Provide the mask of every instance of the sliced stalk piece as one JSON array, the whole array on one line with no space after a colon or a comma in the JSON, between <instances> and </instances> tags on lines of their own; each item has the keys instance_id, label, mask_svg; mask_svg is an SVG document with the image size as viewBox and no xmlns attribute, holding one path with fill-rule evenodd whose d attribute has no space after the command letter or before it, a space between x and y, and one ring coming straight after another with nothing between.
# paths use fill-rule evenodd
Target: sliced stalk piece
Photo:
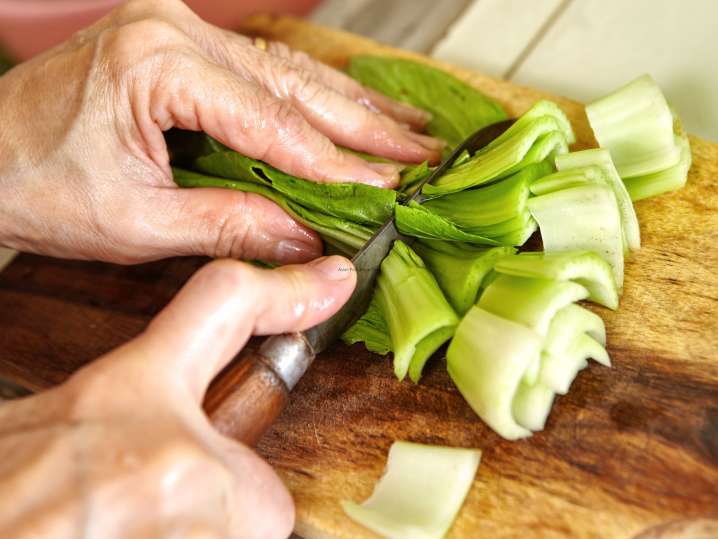
<instances>
[{"instance_id":1,"label":"sliced stalk piece","mask_svg":"<svg viewBox=\"0 0 718 539\"><path fill-rule=\"evenodd\" d=\"M611 265L619 291L623 285L623 238L620 215L613 190L604 185L585 185L555 192L528 199L528 208L540 228L544 249L548 253L582 250L595 251Z\"/></svg>"},{"instance_id":2,"label":"sliced stalk piece","mask_svg":"<svg viewBox=\"0 0 718 539\"><path fill-rule=\"evenodd\" d=\"M494 314L524 325L543 338L548 334L550 323L557 311L570 304L588 297L588 291L582 286L572 282L518 277L501 273L484 291L479 299L478 306ZM540 366L540 354L536 354L532 359L523 380L532 385L538 377Z\"/></svg>"},{"instance_id":3,"label":"sliced stalk piece","mask_svg":"<svg viewBox=\"0 0 718 539\"><path fill-rule=\"evenodd\" d=\"M483 187L468 190L426 201L423 206L434 213L448 219L458 226L464 229L475 229L475 227L489 227L509 220L524 212L529 195L529 186L533 181L550 173L553 169L552 165L544 161L527 167L507 178L496 183Z\"/></svg>"},{"instance_id":4,"label":"sliced stalk piece","mask_svg":"<svg viewBox=\"0 0 718 539\"><path fill-rule=\"evenodd\" d=\"M447 219L435 214L416 202L411 202L408 206L400 205L395 206L395 221L398 230L403 234L417 238L464 242L483 245L500 245L499 241L483 236L466 232L460 229L453 223Z\"/></svg>"},{"instance_id":5,"label":"sliced stalk piece","mask_svg":"<svg viewBox=\"0 0 718 539\"><path fill-rule=\"evenodd\" d=\"M692 159L689 142L687 136L676 136L676 144L680 149L680 158L677 164L664 170L643 176L624 179L627 190L634 201L640 200L667 192L677 190L683 187L687 180L687 175L690 168Z\"/></svg>"},{"instance_id":6,"label":"sliced stalk piece","mask_svg":"<svg viewBox=\"0 0 718 539\"><path fill-rule=\"evenodd\" d=\"M436 278L439 285L449 301L459 315L464 315L476 301L482 280L500 258L514 252L513 247L503 247L483 248L451 242L429 241L415 242L413 247Z\"/></svg>"},{"instance_id":7,"label":"sliced stalk piece","mask_svg":"<svg viewBox=\"0 0 718 539\"><path fill-rule=\"evenodd\" d=\"M447 368L452 379L473 410L494 430L503 437L511 440L529 436L531 431L515 422L512 411L512 403L520 382L534 358L540 354L542 339L537 333L523 325L501 317L474 305L468 312L459 325L447 353Z\"/></svg>"},{"instance_id":8,"label":"sliced stalk piece","mask_svg":"<svg viewBox=\"0 0 718 539\"><path fill-rule=\"evenodd\" d=\"M512 405L512 412L517 423L526 428L532 431L541 431L544 427L554 401L555 392L539 383L532 385L522 382L519 387L515 395Z\"/></svg>"},{"instance_id":9,"label":"sliced stalk piece","mask_svg":"<svg viewBox=\"0 0 718 539\"><path fill-rule=\"evenodd\" d=\"M539 163L548 157L569 151L566 139L557 121L552 116L542 116L529 123L512 137L484 152L479 152L468 161L457 167L452 168L432 184L425 185L422 192L427 195L443 195L453 193L503 178L512 174L531 164Z\"/></svg>"},{"instance_id":10,"label":"sliced stalk piece","mask_svg":"<svg viewBox=\"0 0 718 539\"><path fill-rule=\"evenodd\" d=\"M586 288L589 293L588 300L598 303L614 310L618 308L619 299L618 290L611 268L605 260L595 253L590 251L571 251L558 253L526 252L513 256L507 256L498 261L495 266L496 272L522 277L575 281Z\"/></svg>"},{"instance_id":11,"label":"sliced stalk piece","mask_svg":"<svg viewBox=\"0 0 718 539\"><path fill-rule=\"evenodd\" d=\"M390 448L385 473L377 483L371 496L360 505L351 501L343 501L341 505L348 516L357 522L388 539L441 539L449 529L459 511L470 488L479 465L481 454L480 450L425 445L397 440Z\"/></svg>"},{"instance_id":12,"label":"sliced stalk piece","mask_svg":"<svg viewBox=\"0 0 718 539\"><path fill-rule=\"evenodd\" d=\"M560 355L567 350L576 338L582 334L587 334L600 344L605 347L606 343L606 333L604 323L600 316L577 304L571 304L559 310L552 320L542 349L555 355Z\"/></svg>"},{"instance_id":13,"label":"sliced stalk piece","mask_svg":"<svg viewBox=\"0 0 718 539\"><path fill-rule=\"evenodd\" d=\"M557 104L551 101L545 100L539 100L532 107L519 117L516 121L510 128L480 151L485 152L513 137L518 132L537 119L544 116L548 116L553 117L557 124L559 129L563 134L568 144L573 144L576 140L569 120Z\"/></svg>"},{"instance_id":14,"label":"sliced stalk piece","mask_svg":"<svg viewBox=\"0 0 718 539\"><path fill-rule=\"evenodd\" d=\"M594 166L587 166L580 169L571 169L559 171L548 175L535 181L530 187L531 193L535 195L542 195L569 188L592 183L599 184L607 184L607 180L604 172L600 167ZM569 154L564 154L556 158L557 162L564 155L571 155Z\"/></svg>"},{"instance_id":15,"label":"sliced stalk piece","mask_svg":"<svg viewBox=\"0 0 718 539\"><path fill-rule=\"evenodd\" d=\"M397 240L389 254L381 264L381 272L377 279L378 301L389 329L394 355L394 374L402 381L408 371L413 382L418 382L423 366L433 352L451 337L459 319L442 293L434 277L426 268L422 260L403 241Z\"/></svg>"},{"instance_id":16,"label":"sliced stalk piece","mask_svg":"<svg viewBox=\"0 0 718 539\"><path fill-rule=\"evenodd\" d=\"M680 158L680 151L674 143L673 115L659 87L649 75L644 75L586 106L586 113L599 145L609 150L619 174L623 178L641 176L663 170L676 164Z\"/></svg>"},{"instance_id":17,"label":"sliced stalk piece","mask_svg":"<svg viewBox=\"0 0 718 539\"><path fill-rule=\"evenodd\" d=\"M610 360L603 346L587 334L580 334L564 352L558 355L547 352L542 353L541 367L538 380L540 384L559 394L566 394L579 371L587 366L587 359L592 358L604 365L610 366Z\"/></svg>"},{"instance_id":18,"label":"sliced stalk piece","mask_svg":"<svg viewBox=\"0 0 718 539\"><path fill-rule=\"evenodd\" d=\"M621 216L621 221L625 242L629 250L640 250L640 228L631 197L615 166L608 150L601 148L587 150L559 155L556 159L556 166L559 171L580 170L588 166L596 166L603 170L608 184L614 192Z\"/></svg>"}]
</instances>

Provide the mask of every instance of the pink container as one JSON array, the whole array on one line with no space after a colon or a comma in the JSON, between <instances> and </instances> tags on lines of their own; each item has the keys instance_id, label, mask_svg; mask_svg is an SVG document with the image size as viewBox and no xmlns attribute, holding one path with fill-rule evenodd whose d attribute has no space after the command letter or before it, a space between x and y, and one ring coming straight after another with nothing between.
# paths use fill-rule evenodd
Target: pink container
<instances>
[{"instance_id":1,"label":"pink container","mask_svg":"<svg viewBox=\"0 0 718 539\"><path fill-rule=\"evenodd\" d=\"M15 59L24 60L52 46L65 40L73 33L97 20L123 0L0 0L0 47L4 48ZM186 0L187 4L206 20L226 28L235 28L244 17L258 12L306 15L320 0Z\"/></svg>"}]
</instances>

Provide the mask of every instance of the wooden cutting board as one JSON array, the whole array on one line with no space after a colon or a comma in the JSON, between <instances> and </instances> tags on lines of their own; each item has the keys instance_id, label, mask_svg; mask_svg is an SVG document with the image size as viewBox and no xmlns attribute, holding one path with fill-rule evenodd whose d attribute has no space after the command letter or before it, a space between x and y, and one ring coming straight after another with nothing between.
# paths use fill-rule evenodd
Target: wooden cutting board
<instances>
[{"instance_id":1,"label":"wooden cutting board","mask_svg":"<svg viewBox=\"0 0 718 539\"><path fill-rule=\"evenodd\" d=\"M632 538L660 524L687 519L693 523L667 524L664 537L697 537L698 518L718 516L718 263L713 235L718 231L718 146L691 136L694 161L687 187L679 192L637 203L644 247L627 261L625 291L619 312L596 308L606 321L613 369L592 365L580 374L569 395L558 398L544 431L526 440L507 443L487 428L467 406L447 376L443 358L433 358L420 385L395 380L388 360L368 353L359 346L336 345L321 356L293 393L291 404L257 449L274 466L294 495L297 508L297 531L308 539L375 537L342 514L339 499L364 500L381 474L389 446L396 439L479 448L484 452L478 475L449 538L566 537ZM178 259L133 267L62 261L22 254L0 277L0 374L37 389L60 382L79 366L138 333L204 260ZM433 63L425 58L381 46L365 39L287 18L257 17L247 22L244 32L286 42L340 68L354 54L393 54ZM573 121L581 148L594 143L580 104L446 65L441 66L501 102L511 115L518 115L541 97L555 98ZM716 524L703 520L703 529Z\"/></svg>"}]
</instances>

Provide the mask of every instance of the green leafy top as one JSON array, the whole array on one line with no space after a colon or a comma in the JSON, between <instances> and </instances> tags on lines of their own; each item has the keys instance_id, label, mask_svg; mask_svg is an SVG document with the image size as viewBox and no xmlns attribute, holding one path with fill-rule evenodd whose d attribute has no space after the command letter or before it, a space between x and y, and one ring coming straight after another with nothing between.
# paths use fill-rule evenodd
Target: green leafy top
<instances>
[{"instance_id":1,"label":"green leafy top","mask_svg":"<svg viewBox=\"0 0 718 539\"><path fill-rule=\"evenodd\" d=\"M396 58L372 56L354 56L350 62L347 73L363 84L391 97L430 112L433 116L427 127L427 133L445 140L450 148L456 146L472 133L485 126L501 121L507 117L500 105L469 85L445 72L421 63Z\"/></svg>"}]
</instances>

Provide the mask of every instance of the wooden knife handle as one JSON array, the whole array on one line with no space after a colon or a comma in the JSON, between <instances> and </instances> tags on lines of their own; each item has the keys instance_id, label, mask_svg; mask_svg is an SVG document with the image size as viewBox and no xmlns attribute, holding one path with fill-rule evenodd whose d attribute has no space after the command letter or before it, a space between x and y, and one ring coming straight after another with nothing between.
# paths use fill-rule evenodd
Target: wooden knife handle
<instances>
[{"instance_id":1,"label":"wooden knife handle","mask_svg":"<svg viewBox=\"0 0 718 539\"><path fill-rule=\"evenodd\" d=\"M204 401L204 407L212 423L222 434L249 445L254 445L268 429L287 404L289 392L299 380L314 359L315 354L303 335L299 333L294 333L267 338L258 351L241 354L238 359L222 372L210 387Z\"/></svg>"}]
</instances>

